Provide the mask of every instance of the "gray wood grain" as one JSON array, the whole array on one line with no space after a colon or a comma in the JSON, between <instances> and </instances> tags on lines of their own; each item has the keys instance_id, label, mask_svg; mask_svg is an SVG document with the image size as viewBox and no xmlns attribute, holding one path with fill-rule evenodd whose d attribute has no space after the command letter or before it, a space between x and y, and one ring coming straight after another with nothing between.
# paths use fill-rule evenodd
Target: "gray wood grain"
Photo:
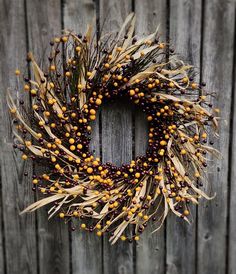
<instances>
[{"instance_id":1,"label":"gray wood grain","mask_svg":"<svg viewBox=\"0 0 236 274\"><path fill-rule=\"evenodd\" d=\"M129 105L125 102L118 102L113 105L104 106L101 111L102 119L102 158L103 162L111 162L117 165L129 162L132 158L132 111ZM104 273L108 274L113 273L126 273L133 274L133 245L127 242L117 242L116 246L109 246L108 237L104 236L104 249L103 253ZM100 3L100 26L105 22L104 32L114 32L118 31L127 15L131 12L131 1L110 1L102 0ZM131 235L131 229L129 234Z\"/></svg>"},{"instance_id":2,"label":"gray wood grain","mask_svg":"<svg viewBox=\"0 0 236 274\"><path fill-rule=\"evenodd\" d=\"M159 25L159 33L164 40L165 41L166 40L167 28L168 4L167 6L167 0L158 0L154 1L150 0L145 1L139 0L135 0L135 11L137 19L136 26L137 35L140 37L140 36L147 35L150 33L154 32Z\"/></svg>"},{"instance_id":3,"label":"gray wood grain","mask_svg":"<svg viewBox=\"0 0 236 274\"><path fill-rule=\"evenodd\" d=\"M121 163L127 163L132 157L132 110L125 104L121 102L118 102L111 106L104 106L102 110L102 156L103 162L111 162L117 165L121 165ZM108 241L108 237L104 236L104 259L104 273L133 273L133 245L127 242L118 241L115 246L111 246ZM131 235L131 232L126 234Z\"/></svg>"},{"instance_id":4,"label":"gray wood grain","mask_svg":"<svg viewBox=\"0 0 236 274\"><path fill-rule=\"evenodd\" d=\"M200 52L201 42L201 1L192 1L186 0L174 1L170 1L170 39L171 47L175 49L176 53L186 62L195 66L199 74L201 50ZM174 273L195 273L196 249L196 206L191 206L191 225L180 219L173 214L170 215L167 220L167 234L166 238L167 254L167 273L171 274ZM200 80L199 79L198 75L195 80L196 81Z\"/></svg>"},{"instance_id":5,"label":"gray wood grain","mask_svg":"<svg viewBox=\"0 0 236 274\"><path fill-rule=\"evenodd\" d=\"M235 261L236 255L236 232L235 234L236 228L236 220L235 216L236 208L236 202L235 198L236 192L236 157L235 153L236 149L236 98L235 94L236 90L236 56L234 51L234 76L233 74L234 80L233 78L234 84L233 88L234 95L231 102L233 107L233 112L231 113L232 119L230 126L231 124L231 135L232 133L231 140L230 156L231 164L230 184L229 191L229 207L228 211L229 217L229 221L228 242L227 240L228 246L228 254L229 254L227 263L228 265L228 274L235 274L236 272L236 259ZM234 15L234 19L236 15L236 13L235 12ZM234 41L234 48L235 46L235 39ZM235 33L236 29L234 29Z\"/></svg>"},{"instance_id":6,"label":"gray wood grain","mask_svg":"<svg viewBox=\"0 0 236 274\"><path fill-rule=\"evenodd\" d=\"M4 264L5 260L4 251L5 253L4 237L4 233L3 224L4 226L3 219L3 207L2 209L3 202L3 198L4 197L0 196L0 222L1 226L0 231L0 273L4 273L5 269L5 265ZM0 189L2 189L2 184L1 177L0 178ZM2 112L0 115L0 121L2 121ZM2 136L2 130L0 130L0 136ZM1 147L3 145L1 141L0 142ZM1 172L0 175L1 176Z\"/></svg>"},{"instance_id":7,"label":"gray wood grain","mask_svg":"<svg viewBox=\"0 0 236 274\"><path fill-rule=\"evenodd\" d=\"M136 250L136 272L141 274L146 272L147 273L164 273L165 265L165 239L164 235L165 229L165 225L157 232L151 235L151 232L155 229L151 222L150 222L148 227L145 230L142 236L140 241L137 245ZM159 24L159 32L161 36L162 41L166 41L166 27L167 19L166 17L168 13L167 10L167 3L165 0L151 1L152 0L147 1L135 0L135 12L137 16L136 33L139 37L150 34L155 31ZM142 112L135 113L135 155L145 154L146 150L148 137L147 134L147 123L146 118Z\"/></svg>"},{"instance_id":8,"label":"gray wood grain","mask_svg":"<svg viewBox=\"0 0 236 274\"><path fill-rule=\"evenodd\" d=\"M209 201L202 200L199 207L198 224L198 273L214 273L218 274L225 273L226 269L226 245L227 207L228 191L227 180L230 163L228 158L229 148L229 140L230 110L232 94L233 45L234 37L234 17L235 5L234 1L225 1L214 0L210 1L205 1L203 23L204 21L202 52L203 56L202 61L202 71L203 81L207 82L207 89L216 91L216 96L212 103L221 109L220 138L216 143L216 147L221 151L223 158L218 161L214 159L214 164L212 168L209 168L209 183L205 190L210 194L217 193L216 199Z\"/></svg>"},{"instance_id":9,"label":"gray wood grain","mask_svg":"<svg viewBox=\"0 0 236 274\"><path fill-rule=\"evenodd\" d=\"M39 273L69 273L70 269L69 246L69 240L68 225L63 223L59 218L56 217L48 222L47 209L43 208L37 212L38 226L38 249ZM28 31L29 43L29 50L32 51L36 59L43 68L47 68L48 60L47 61L50 47L49 42L57 35L61 33L61 8L60 1L54 0L35 1L31 0L26 2L27 4L26 8L27 12ZM42 173L44 172L43 168L35 167L35 172ZM37 199L42 198L39 194Z\"/></svg>"},{"instance_id":10,"label":"gray wood grain","mask_svg":"<svg viewBox=\"0 0 236 274\"><path fill-rule=\"evenodd\" d=\"M80 274L89 273L94 274L98 274L102 272L102 238L97 237L95 233L84 232L79 229L79 224L75 223L78 228L72 234L72 273ZM72 30L78 33L85 33L87 28L89 24L95 24L96 7L94 1L90 0L76 1L72 0L64 2L63 12L64 16L64 28ZM95 151L95 155L99 157L100 150L99 147L99 115L97 115L97 119L93 122L92 127L91 143L90 146L91 151Z\"/></svg>"},{"instance_id":11,"label":"gray wood grain","mask_svg":"<svg viewBox=\"0 0 236 274\"><path fill-rule=\"evenodd\" d=\"M4 263L0 267L0 271L13 274L22 273L37 273L37 260L36 256L37 252L35 222L35 214L20 216L19 213L30 203L34 202L34 196L31 190L31 183L23 175L26 170L30 175L32 171L32 166L30 162L24 163L21 159L21 153L12 150L12 136L11 125L8 113L8 109L6 103L6 92L8 87L13 87L13 96L18 96L18 91L14 90L16 84L14 72L17 67L24 71L24 65L26 53L26 37L25 18L24 1L8 1L0 0L0 17L1 39L0 54L1 58L0 69L1 103L1 144L0 148L1 162L1 181L2 209L4 236L5 260L6 269L3 270ZM27 106L27 98L25 98L25 103Z\"/></svg>"}]
</instances>

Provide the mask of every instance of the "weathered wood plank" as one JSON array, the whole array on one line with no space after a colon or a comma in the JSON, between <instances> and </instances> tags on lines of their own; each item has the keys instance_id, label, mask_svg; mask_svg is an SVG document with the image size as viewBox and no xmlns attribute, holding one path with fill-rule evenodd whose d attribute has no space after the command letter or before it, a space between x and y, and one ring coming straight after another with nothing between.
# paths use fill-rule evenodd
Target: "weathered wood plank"
<instances>
[{"instance_id":1,"label":"weathered wood plank","mask_svg":"<svg viewBox=\"0 0 236 274\"><path fill-rule=\"evenodd\" d=\"M74 0L70 1L71 0L65 0L63 3L63 11L64 19L63 17L64 24L64 28L67 29L75 31L75 32L83 34L86 30L89 24L95 23L94 22L95 17L96 19L96 9L95 2L92 0L84 0L78 1Z\"/></svg>"},{"instance_id":2,"label":"weathered wood plank","mask_svg":"<svg viewBox=\"0 0 236 274\"><path fill-rule=\"evenodd\" d=\"M142 236L140 241L137 245L136 250L136 272L141 274L145 272L148 273L164 273L165 265L165 240L164 235L165 227L163 226L158 232L151 234L154 229L150 221L148 228L147 226ZM155 31L159 24L159 32L163 41L166 41L166 31L167 1L164 0L152 1L151 0L147 1L135 0L135 11L137 18L136 30L136 34L140 37L141 36L147 35ZM135 113L135 152L136 156L141 154L145 154L147 143L148 136L147 129L147 123L143 113L139 112L140 113Z\"/></svg>"},{"instance_id":3,"label":"weathered wood plank","mask_svg":"<svg viewBox=\"0 0 236 274\"><path fill-rule=\"evenodd\" d=\"M226 267L226 244L227 204L228 192L227 179L230 165L228 157L229 149L229 132L230 110L232 94L233 45L234 39L234 23L235 1L229 1L211 0L213 1L205 1L203 23L202 68L202 77L204 81L208 83L207 89L216 91L216 97L212 100L214 105L219 106L221 110L221 116L223 119L220 124L220 139L216 142L216 146L221 151L223 158L218 161L214 159L214 167L209 169L209 184L204 189L212 195L215 191L217 194L216 198L210 202L202 200L199 207L198 224L198 273L214 273L218 274L225 273Z\"/></svg>"},{"instance_id":4,"label":"weathered wood plank","mask_svg":"<svg viewBox=\"0 0 236 274\"><path fill-rule=\"evenodd\" d=\"M126 163L130 161L132 157L132 110L123 102L117 102L109 106L104 106L102 110L102 156L103 162L111 162L119 166L122 163ZM115 246L111 246L108 241L108 237L104 236L104 258L103 256L104 263L104 273L133 273L133 245L127 242L118 241Z\"/></svg>"},{"instance_id":5,"label":"weathered wood plank","mask_svg":"<svg viewBox=\"0 0 236 274\"><path fill-rule=\"evenodd\" d=\"M5 253L4 247L5 249L4 240L4 231L3 226L4 228L3 217L3 207L2 209L3 202L3 198L0 194L0 222L1 226L0 231L0 273L4 273L5 269L4 260L5 260L4 251ZM1 177L2 179L1 172L0 174L0 190L3 190L2 189L2 182ZM3 132L0 128L0 136L4 135L3 134ZM2 121L2 113L0 113L0 121ZM3 146L2 141L0 141L0 145ZM1 169L1 165L0 167ZM0 192L2 193L1 191Z\"/></svg>"},{"instance_id":6,"label":"weathered wood plank","mask_svg":"<svg viewBox=\"0 0 236 274\"><path fill-rule=\"evenodd\" d=\"M23 71L27 47L26 42L25 13L24 5L24 1L8 1L0 0L0 11L1 43L0 52L1 56L0 73L1 99L1 143L0 148L1 160L2 202L5 251L6 257L5 265L6 265L5 273L10 273L14 274L21 273L37 273L37 260L36 256L37 252L36 239L35 214L20 216L19 214L28 204L33 202L34 196L31 190L31 184L23 175L25 171L32 172L32 166L30 162L24 163L21 159L21 153L12 150L12 134L6 101L6 93L8 86L13 88L13 95L18 95L18 91L14 91L16 83L14 73L17 66ZM24 103L27 105L27 98Z\"/></svg>"},{"instance_id":7,"label":"weathered wood plank","mask_svg":"<svg viewBox=\"0 0 236 274\"><path fill-rule=\"evenodd\" d=\"M124 163L128 163L132 157L132 111L126 102L119 102L106 106L104 105L101 112L102 118L102 158L103 162L111 162L117 165ZM126 242L117 242L116 246L109 246L108 237L104 236L104 254L103 258L104 264L104 273L133 273L133 245ZM105 19L104 33L109 32L114 32L118 31L127 15L131 12L132 5L131 1L113 1L102 0L100 3L100 26L102 26Z\"/></svg>"},{"instance_id":8,"label":"weathered wood plank","mask_svg":"<svg viewBox=\"0 0 236 274\"><path fill-rule=\"evenodd\" d=\"M69 273L70 269L69 246L69 240L68 225L66 225L56 217L48 222L47 210L44 208L39 211L37 215L38 223L39 267L39 273ZM49 43L55 36L61 32L61 8L60 1L56 0L45 1L35 1L31 0L26 2L28 28L29 46L29 50L32 51L36 59L42 67L47 68L48 59L47 60L50 47ZM35 172L43 172L43 170L39 170L39 168L35 168ZM38 198L40 198L40 194Z\"/></svg>"},{"instance_id":9,"label":"weathered wood plank","mask_svg":"<svg viewBox=\"0 0 236 274\"><path fill-rule=\"evenodd\" d=\"M78 227L72 234L72 273L81 274L85 273L98 274L102 272L102 239L98 237L93 233L84 232L80 231L78 223L74 224ZM64 1L63 11L64 17L64 28L72 30L78 33L85 33L88 25L90 24L94 24L95 22L96 9L95 2L91 0L75 1ZM92 131L90 148L92 151L95 150L95 155L99 157L99 116L96 120L92 125L93 131Z\"/></svg>"},{"instance_id":10,"label":"weathered wood plank","mask_svg":"<svg viewBox=\"0 0 236 274\"><path fill-rule=\"evenodd\" d=\"M228 265L228 274L234 274L236 271L236 244L235 246L236 240L236 220L235 216L236 208L236 198L235 200L236 192L236 157L235 153L236 149L236 98L235 94L236 90L236 53L235 49L236 45L236 34L234 34L235 39L234 42L234 73L233 77L234 83L233 89L234 95L232 96L232 100L233 111L231 114L231 118L232 120L230 125L231 127L231 143L230 152L231 154L229 159L231 160L231 168L229 193L230 196L228 214L229 214L228 241L227 240L228 246L228 261L226 262ZM236 25L233 32L236 33ZM235 19L236 13L234 13L234 21Z\"/></svg>"},{"instance_id":11,"label":"weathered wood plank","mask_svg":"<svg viewBox=\"0 0 236 274\"><path fill-rule=\"evenodd\" d=\"M136 27L137 35L142 36L142 35L146 35L155 31L158 26L159 26L159 33L164 40L166 40L167 28L167 18L168 14L167 5L167 1L165 0L159 0L155 1L149 0L145 1L139 0L135 0L135 11L137 18Z\"/></svg>"},{"instance_id":12,"label":"weathered wood plank","mask_svg":"<svg viewBox=\"0 0 236 274\"><path fill-rule=\"evenodd\" d=\"M172 47L173 47L178 55L186 62L193 65L199 69L200 65L200 59L201 53L200 49L201 43L201 1L195 0L196 1L182 0L178 1L170 0L170 15L169 20L170 28L170 39ZM191 209L191 214L192 224L189 225L181 219L179 219L172 213L167 220L167 244L166 242L167 250L167 273L182 273L180 274L195 273L196 249L195 243L196 237L196 208L194 205ZM200 77L195 77L196 81L198 81Z\"/></svg>"}]
</instances>

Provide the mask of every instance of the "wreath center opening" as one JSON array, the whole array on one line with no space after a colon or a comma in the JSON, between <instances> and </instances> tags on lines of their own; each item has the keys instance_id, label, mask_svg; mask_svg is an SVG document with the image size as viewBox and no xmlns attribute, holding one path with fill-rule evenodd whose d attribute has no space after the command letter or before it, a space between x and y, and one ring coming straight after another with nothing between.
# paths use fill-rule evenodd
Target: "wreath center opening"
<instances>
[{"instance_id":1,"label":"wreath center opening","mask_svg":"<svg viewBox=\"0 0 236 274\"><path fill-rule=\"evenodd\" d=\"M146 154L148 139L148 124L146 114L138 107L132 103L126 98L115 98L110 100L105 101L99 109L97 113L96 120L91 123L92 131L90 145L90 150L94 157L99 157L103 163L110 163L118 167L128 164L138 156Z\"/></svg>"}]
</instances>

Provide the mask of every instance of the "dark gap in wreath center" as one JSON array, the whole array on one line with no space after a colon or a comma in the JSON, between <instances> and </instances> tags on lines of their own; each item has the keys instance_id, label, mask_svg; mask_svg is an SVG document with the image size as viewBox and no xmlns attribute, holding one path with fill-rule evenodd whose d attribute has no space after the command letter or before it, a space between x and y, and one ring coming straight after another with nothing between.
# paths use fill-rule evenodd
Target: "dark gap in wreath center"
<instances>
[{"instance_id":1,"label":"dark gap in wreath center","mask_svg":"<svg viewBox=\"0 0 236 274\"><path fill-rule=\"evenodd\" d=\"M117 166L128 163L137 156L145 155L148 142L148 125L145 113L126 98L117 98L117 99L104 102L98 111L96 120L91 124L92 128L92 132L90 145L90 149L94 156L100 157L103 163L109 162Z\"/></svg>"}]
</instances>

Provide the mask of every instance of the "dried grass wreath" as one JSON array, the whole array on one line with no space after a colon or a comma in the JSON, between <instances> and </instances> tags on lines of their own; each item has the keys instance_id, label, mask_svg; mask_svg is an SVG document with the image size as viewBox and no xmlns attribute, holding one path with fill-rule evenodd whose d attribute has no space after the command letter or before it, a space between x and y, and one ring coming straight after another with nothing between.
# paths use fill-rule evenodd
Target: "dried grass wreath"
<instances>
[{"instance_id":1,"label":"dried grass wreath","mask_svg":"<svg viewBox=\"0 0 236 274\"><path fill-rule=\"evenodd\" d=\"M204 83L198 85L193 79L195 73L192 67L177 58L166 43L161 42L157 32L138 40L134 37L135 15L131 13L126 19L119 33L113 39L111 34L97 39L90 26L84 36L65 31L63 35L54 39L51 43L48 70L44 73L38 66L32 54L28 56L33 72L33 79L24 78L24 90L30 94L32 105L28 109L21 98L14 100L9 92L7 100L13 119L13 128L16 141L13 146L21 151L23 160L32 159L36 165L43 163L46 167L43 174L34 174L32 179L33 189L41 192L45 197L26 208L23 212L31 212L50 203L49 218L56 215L67 221L72 221L76 218L81 220L80 227L88 231L95 231L98 236L108 232L112 245L119 239L131 242L138 239L149 221L153 221L157 230L162 224L170 210L179 217L188 221L189 203L197 204L200 197L211 199L198 187L206 181L207 153L217 155L218 151L206 144L209 133L217 135L218 119L211 110L212 106L208 101L210 94L204 90ZM103 163L92 155L89 149L91 126L90 122L95 120L98 109L103 102L113 99L118 100L123 96L139 107L146 114L149 125L149 145L145 156L138 157L127 164L117 167L110 163ZM135 234L127 237L126 228L133 223ZM17 78L21 71L16 70Z\"/></svg>"}]
</instances>

